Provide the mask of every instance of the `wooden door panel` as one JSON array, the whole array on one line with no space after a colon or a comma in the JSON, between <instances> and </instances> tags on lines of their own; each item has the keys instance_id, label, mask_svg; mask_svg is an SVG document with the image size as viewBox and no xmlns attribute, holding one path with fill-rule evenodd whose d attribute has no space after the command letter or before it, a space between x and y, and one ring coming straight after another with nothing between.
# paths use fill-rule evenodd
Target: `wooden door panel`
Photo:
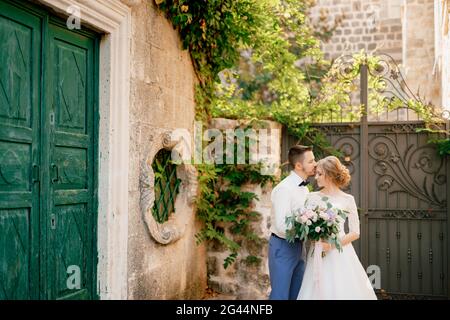
<instances>
[{"instance_id":1,"label":"wooden door panel","mask_svg":"<svg viewBox=\"0 0 450 320\"><path fill-rule=\"evenodd\" d=\"M49 27L49 60L54 61L49 67L49 83L51 91L47 105L50 122L48 126L50 133L49 161L50 165L50 205L49 254L48 261L51 298L60 299L73 299L88 298L92 296L93 276L92 256L94 247L92 234L93 226L93 145L94 141L93 118L94 40L74 33L61 26L52 23ZM79 284L74 287L67 283L71 268L79 271Z\"/></svg>"},{"instance_id":2,"label":"wooden door panel","mask_svg":"<svg viewBox=\"0 0 450 320\"><path fill-rule=\"evenodd\" d=\"M41 23L39 18L25 12L6 2L0 2L0 193L0 299L28 299L38 297L39 283L38 255L39 251L39 132L39 82Z\"/></svg>"}]
</instances>

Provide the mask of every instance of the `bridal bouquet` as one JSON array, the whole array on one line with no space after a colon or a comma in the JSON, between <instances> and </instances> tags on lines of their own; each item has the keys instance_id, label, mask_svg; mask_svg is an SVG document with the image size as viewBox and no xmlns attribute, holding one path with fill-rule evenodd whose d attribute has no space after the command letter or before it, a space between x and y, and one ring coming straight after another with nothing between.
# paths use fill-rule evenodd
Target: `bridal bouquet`
<instances>
[{"instance_id":1,"label":"bridal bouquet","mask_svg":"<svg viewBox=\"0 0 450 320\"><path fill-rule=\"evenodd\" d=\"M343 251L338 237L341 222L345 221L348 212L334 207L327 201L327 197L322 198L325 206L321 205L323 204L310 206L307 202L304 207L293 213L293 215L286 218L286 222L288 226L286 233L286 237L289 242L293 242L297 238L303 241L307 240L316 241L323 240L331 244L334 244L339 251Z\"/></svg>"}]
</instances>

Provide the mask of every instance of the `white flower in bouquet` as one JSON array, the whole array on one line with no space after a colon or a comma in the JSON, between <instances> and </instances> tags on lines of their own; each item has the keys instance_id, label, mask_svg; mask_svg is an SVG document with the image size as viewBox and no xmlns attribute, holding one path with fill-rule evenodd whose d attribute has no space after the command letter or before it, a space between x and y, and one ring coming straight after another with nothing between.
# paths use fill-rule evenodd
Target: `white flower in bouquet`
<instances>
[{"instance_id":1,"label":"white flower in bouquet","mask_svg":"<svg viewBox=\"0 0 450 320\"><path fill-rule=\"evenodd\" d=\"M324 220L328 220L329 219L329 215L324 211L320 211L322 212L319 212L319 217Z\"/></svg>"}]
</instances>

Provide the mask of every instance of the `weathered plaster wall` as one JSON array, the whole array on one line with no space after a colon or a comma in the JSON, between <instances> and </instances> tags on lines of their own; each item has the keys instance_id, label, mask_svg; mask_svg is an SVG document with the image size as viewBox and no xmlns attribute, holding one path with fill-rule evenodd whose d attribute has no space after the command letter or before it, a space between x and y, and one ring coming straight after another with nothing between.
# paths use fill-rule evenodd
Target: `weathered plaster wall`
<instances>
[{"instance_id":1,"label":"weathered plaster wall","mask_svg":"<svg viewBox=\"0 0 450 320\"><path fill-rule=\"evenodd\" d=\"M128 255L128 299L201 299L206 287L206 260L205 247L196 245L194 236L200 226L196 218L194 208L183 201L177 201L175 215L182 215L186 219L180 223L185 224L185 231L182 237L174 243L165 245L157 243L150 234L144 221L140 208L140 190L139 179L142 161L149 160L146 151L149 144L157 143L158 133L183 127L193 134L195 110L194 95L195 74L188 52L182 49L178 33L151 0L133 0L132 6L131 79L130 143L129 186L129 226Z\"/></svg>"}]
</instances>

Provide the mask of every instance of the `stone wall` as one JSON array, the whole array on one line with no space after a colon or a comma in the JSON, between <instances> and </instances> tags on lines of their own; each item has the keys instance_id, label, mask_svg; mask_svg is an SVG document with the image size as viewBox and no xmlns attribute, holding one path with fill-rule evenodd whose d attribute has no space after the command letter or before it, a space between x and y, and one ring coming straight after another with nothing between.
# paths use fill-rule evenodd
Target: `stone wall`
<instances>
[{"instance_id":1,"label":"stone wall","mask_svg":"<svg viewBox=\"0 0 450 320\"><path fill-rule=\"evenodd\" d=\"M333 59L342 54L346 54L359 51L364 48L367 51L381 51L390 54L396 61L400 62L402 57L402 34L401 11L400 6L403 0L316 0L316 6L311 10L310 17L314 23L318 22L321 16L328 17L327 25L332 26L336 18L342 17L342 21L338 26L330 40L322 45L327 58Z\"/></svg>"},{"instance_id":2,"label":"stone wall","mask_svg":"<svg viewBox=\"0 0 450 320\"><path fill-rule=\"evenodd\" d=\"M406 0L405 13L405 22L404 61L404 68L406 76L406 82L414 94L418 93L427 102L431 102L433 105L440 106L440 93L441 87L439 81L439 74L434 69L434 63L435 59L434 48L434 0Z\"/></svg>"},{"instance_id":3,"label":"stone wall","mask_svg":"<svg viewBox=\"0 0 450 320\"><path fill-rule=\"evenodd\" d=\"M228 230L224 228L226 235L233 238L241 244L241 249L235 263L231 265L226 269L223 266L224 259L228 256L229 252L224 247L217 243L213 242L208 244L207 260L208 276L208 284L210 288L222 293L231 295L237 299L267 299L270 292L270 284L268 266L268 242L270 235L271 193L272 189L272 185L268 184L263 187L256 185L248 184L242 190L255 193L259 200L254 201L252 209L259 213L260 217L257 221L251 222L255 232L262 240L258 245L230 234ZM215 119L212 123L211 127L220 130L233 129L238 126L238 121L225 119ZM273 158L272 162L279 169L281 159L281 133L276 142L276 150L271 150ZM269 121L264 121L269 129L277 129L281 131L281 125L277 123ZM273 173L279 177L280 173L278 169Z\"/></svg>"},{"instance_id":4,"label":"stone wall","mask_svg":"<svg viewBox=\"0 0 450 320\"><path fill-rule=\"evenodd\" d=\"M435 51L436 58L438 59L436 67L437 71L441 78L440 80L442 89L441 94L441 104L443 111L443 117L450 120L450 31L449 33L450 25L449 19L450 15L448 10L450 1L446 0L440 4L436 9L437 20L434 25L439 27L435 30L437 50L438 50L437 55ZM444 5L445 1L446 5Z\"/></svg>"},{"instance_id":5,"label":"stone wall","mask_svg":"<svg viewBox=\"0 0 450 320\"><path fill-rule=\"evenodd\" d=\"M157 8L152 0L121 0L132 8L132 28L131 51L132 66L131 75L130 146L129 187L129 229L128 252L128 299L200 299L206 290L206 254L205 247L196 245L194 235L199 231L200 223L196 220L194 207L186 201L186 193L191 186L183 184L176 201L174 217L179 218L180 238L168 244L162 244L156 241L147 222L151 220L151 214L142 211L143 179L147 173L144 168L153 161L154 154L163 146L164 133L177 128L186 128L193 136L195 110L194 97L194 86L196 79L189 53L182 49L178 33L171 24Z\"/></svg>"},{"instance_id":6,"label":"stone wall","mask_svg":"<svg viewBox=\"0 0 450 320\"><path fill-rule=\"evenodd\" d=\"M333 59L342 54L347 54L362 50L386 53L392 56L396 62L400 65L409 89L415 94L419 93L420 97L426 102L430 102L434 105L439 107L441 103L441 93L440 74L435 67L434 40L434 0L317 0L316 5L311 11L310 16L313 22L318 22L321 16L328 16L328 25L332 26L336 17L343 17L342 21L338 26L330 40L322 45L326 57ZM401 120L415 120L416 118L411 111L408 116L403 109L399 115L389 118Z\"/></svg>"}]
</instances>

